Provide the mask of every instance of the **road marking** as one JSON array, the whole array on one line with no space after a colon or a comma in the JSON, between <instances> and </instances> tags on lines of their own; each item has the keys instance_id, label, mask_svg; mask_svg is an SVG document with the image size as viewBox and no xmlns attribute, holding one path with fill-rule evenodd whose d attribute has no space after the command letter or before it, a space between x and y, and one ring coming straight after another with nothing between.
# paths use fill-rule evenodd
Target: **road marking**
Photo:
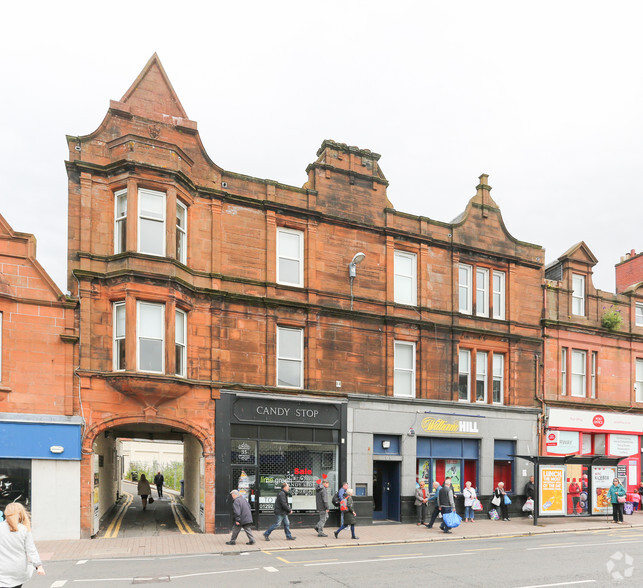
<instances>
[{"instance_id":1,"label":"road marking","mask_svg":"<svg viewBox=\"0 0 643 588\"><path fill-rule=\"evenodd\" d=\"M105 533L104 538L113 538L117 537L119 532L125 515L127 510L133 501L133 495L127 492L123 492L127 497L127 498L124 504L120 507L108 528Z\"/></svg>"},{"instance_id":2,"label":"road marking","mask_svg":"<svg viewBox=\"0 0 643 588\"><path fill-rule=\"evenodd\" d=\"M573 544L571 545L563 545L555 546L541 547L529 548L525 549L528 551L535 550L541 550L556 549L563 548L561 549L577 547L599 546L604 544L583 544L585 545L577 544Z\"/></svg>"},{"instance_id":3,"label":"road marking","mask_svg":"<svg viewBox=\"0 0 643 588\"><path fill-rule=\"evenodd\" d=\"M377 557L383 558L396 557L410 556L414 556L423 555L420 553L413 553L409 554L400 554L394 555L396 554L387 555L383 555Z\"/></svg>"},{"instance_id":4,"label":"road marking","mask_svg":"<svg viewBox=\"0 0 643 588\"><path fill-rule=\"evenodd\" d=\"M564 543L560 542L562 543L547 543L543 545L548 546L556 546L579 545L578 543L574 543L572 542L568 543Z\"/></svg>"},{"instance_id":5,"label":"road marking","mask_svg":"<svg viewBox=\"0 0 643 588\"><path fill-rule=\"evenodd\" d=\"M535 585L519 587L520 588L546 588L558 586L566 586L580 584L595 583L597 580L585 580L583 581L577 581L557 583L541 585Z\"/></svg>"},{"instance_id":6,"label":"road marking","mask_svg":"<svg viewBox=\"0 0 643 588\"><path fill-rule=\"evenodd\" d=\"M289 561L284 558L278 556L275 558L287 564L294 563Z\"/></svg>"},{"instance_id":7,"label":"road marking","mask_svg":"<svg viewBox=\"0 0 643 588\"><path fill-rule=\"evenodd\" d=\"M75 564L77 565L81 565L87 563L88 560L80 560Z\"/></svg>"},{"instance_id":8,"label":"road marking","mask_svg":"<svg viewBox=\"0 0 643 588\"><path fill-rule=\"evenodd\" d=\"M256 571L260 568L254 568L238 569L206 572L189 574L166 576L170 578L170 580L192 577L214 575L220 574L235 573L250 571ZM108 578L86 579L77 579L72 582L105 582L126 581L132 583L134 579L141 580L147 579L143 577L132 578L134 577L129 577L127 578ZM153 580L154 578L148 578Z\"/></svg>"},{"instance_id":9,"label":"road marking","mask_svg":"<svg viewBox=\"0 0 643 588\"><path fill-rule=\"evenodd\" d=\"M165 556L156 558L156 559L163 560L182 559L186 558L209 557L218 557L222 555L221 553L204 553L202 554L181 555L169 556ZM246 553L241 553L244 554Z\"/></svg>"},{"instance_id":10,"label":"road marking","mask_svg":"<svg viewBox=\"0 0 643 588\"><path fill-rule=\"evenodd\" d=\"M472 549L466 550L464 551L471 552L485 551L494 550L500 550L505 549L500 547L496 547L494 548L486 548Z\"/></svg>"},{"instance_id":11,"label":"road marking","mask_svg":"<svg viewBox=\"0 0 643 588\"><path fill-rule=\"evenodd\" d=\"M336 558L332 558L334 559L330 559L310 560L293 562L289 562L289 563L293 563L299 565L299 564L303 564L321 562L334 562L339 560Z\"/></svg>"},{"instance_id":12,"label":"road marking","mask_svg":"<svg viewBox=\"0 0 643 588\"><path fill-rule=\"evenodd\" d=\"M51 588L60 588L64 586L66 584L67 580L60 580L53 582L50 587Z\"/></svg>"},{"instance_id":13,"label":"road marking","mask_svg":"<svg viewBox=\"0 0 643 588\"><path fill-rule=\"evenodd\" d=\"M264 567L263 569L269 572L273 573L278 572L278 569L268 566L270 567Z\"/></svg>"},{"instance_id":14,"label":"road marking","mask_svg":"<svg viewBox=\"0 0 643 588\"><path fill-rule=\"evenodd\" d=\"M439 558L446 557L461 556L461 553L454 553L450 554L434 555L412 556L393 558L395 557L384 559L368 559L364 560L342 561L319 563L312 563L304 564L305 567L309 567L323 565L333 565L356 564L365 563L384 562L388 562L396 560L419 559Z\"/></svg>"},{"instance_id":15,"label":"road marking","mask_svg":"<svg viewBox=\"0 0 643 588\"><path fill-rule=\"evenodd\" d=\"M194 532L184 518L180 510L178 503L176 503L174 495L172 495L171 502L171 507L174 514L175 521L182 534L194 534ZM183 526L183 527L179 524L178 520L179 518ZM186 530L184 532L183 528Z\"/></svg>"}]
</instances>

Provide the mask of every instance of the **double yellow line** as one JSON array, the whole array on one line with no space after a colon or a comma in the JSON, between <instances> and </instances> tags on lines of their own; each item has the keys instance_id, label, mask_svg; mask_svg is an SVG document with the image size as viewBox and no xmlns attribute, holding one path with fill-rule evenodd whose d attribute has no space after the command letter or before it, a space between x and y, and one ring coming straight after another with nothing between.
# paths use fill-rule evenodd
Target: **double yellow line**
<instances>
[{"instance_id":1,"label":"double yellow line","mask_svg":"<svg viewBox=\"0 0 643 588\"><path fill-rule=\"evenodd\" d=\"M125 491L124 494L127 497L125 502L121 506L119 510L109 526L103 538L114 538L118 536L123 519L128 508L132 503L133 499L133 495Z\"/></svg>"},{"instance_id":2,"label":"double yellow line","mask_svg":"<svg viewBox=\"0 0 643 588\"><path fill-rule=\"evenodd\" d=\"M170 505L176 525L182 534L194 534L194 532L186 521L181 512L178 504L174 495L172 493Z\"/></svg>"}]
</instances>

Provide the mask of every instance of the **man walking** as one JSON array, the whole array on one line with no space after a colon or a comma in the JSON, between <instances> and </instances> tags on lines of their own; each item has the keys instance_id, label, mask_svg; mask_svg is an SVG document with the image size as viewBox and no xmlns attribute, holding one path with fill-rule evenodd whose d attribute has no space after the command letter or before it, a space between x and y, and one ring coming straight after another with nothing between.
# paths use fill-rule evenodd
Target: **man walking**
<instances>
[{"instance_id":1,"label":"man walking","mask_svg":"<svg viewBox=\"0 0 643 588\"><path fill-rule=\"evenodd\" d=\"M438 505L443 515L452 512L455 508L454 493L453 488L451 485L451 478L447 477L444 482L438 493ZM439 528L445 533L451 533L451 529L444 523L444 517Z\"/></svg>"},{"instance_id":2,"label":"man walking","mask_svg":"<svg viewBox=\"0 0 643 588\"><path fill-rule=\"evenodd\" d=\"M255 543L251 528L253 520L249 503L239 491L235 489L230 492L233 499L232 509L234 521L232 532L230 539L226 544L229 545L235 545L238 534L243 529L248 539L247 545L251 545Z\"/></svg>"},{"instance_id":3,"label":"man walking","mask_svg":"<svg viewBox=\"0 0 643 588\"><path fill-rule=\"evenodd\" d=\"M163 491L164 477L159 470L154 478L154 482L157 488L158 496L159 498L163 496Z\"/></svg>"},{"instance_id":4,"label":"man walking","mask_svg":"<svg viewBox=\"0 0 643 588\"><path fill-rule=\"evenodd\" d=\"M438 499L438 494L441 488L441 486L436 480L433 484L433 492L428 501L428 502L433 503L434 507L429 524L426 527L431 529L440 511Z\"/></svg>"},{"instance_id":5,"label":"man walking","mask_svg":"<svg viewBox=\"0 0 643 588\"><path fill-rule=\"evenodd\" d=\"M328 518L329 508L328 495L327 491L329 486L329 481L325 479L319 483L316 489L316 507L319 514L319 520L315 526L317 532L319 537L328 537L324 532L324 526Z\"/></svg>"},{"instance_id":6,"label":"man walking","mask_svg":"<svg viewBox=\"0 0 643 588\"><path fill-rule=\"evenodd\" d=\"M270 534L283 523L287 541L297 539L291 535L290 528L290 524L288 516L292 511L288 503L287 496L289 489L289 484L285 482L281 484L281 489L277 496L274 507L274 512L276 516L276 521L264 533L264 537L266 541L270 541Z\"/></svg>"}]
</instances>

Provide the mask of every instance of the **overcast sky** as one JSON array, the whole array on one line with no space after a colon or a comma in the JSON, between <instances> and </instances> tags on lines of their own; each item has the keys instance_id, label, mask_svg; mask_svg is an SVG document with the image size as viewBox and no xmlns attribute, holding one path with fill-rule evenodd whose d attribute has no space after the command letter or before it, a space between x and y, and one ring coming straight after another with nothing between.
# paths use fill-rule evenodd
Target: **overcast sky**
<instances>
[{"instance_id":1,"label":"overcast sky","mask_svg":"<svg viewBox=\"0 0 643 588\"><path fill-rule=\"evenodd\" d=\"M196 121L208 155L224 169L299 186L306 181L305 169L326 137L380 153L380 164L390 184L387 195L397 210L448 222L459 214L474 194L480 173L487 173L508 230L515 238L545 246L547 264L583 239L599 260L593 279L598 288L614 292L614 265L626 251L643 249L643 63L642 6L639 1L603 2L565 0L532 2L357 1L291 2L145 2L14 2L3 5L3 28L0 38L0 93L2 104L0 171L0 212L15 230L37 235L39 260L61 288L66 291L67 182L64 161L67 157L66 135L85 135L97 129L112 99L120 99L156 50L189 117Z\"/></svg>"}]
</instances>

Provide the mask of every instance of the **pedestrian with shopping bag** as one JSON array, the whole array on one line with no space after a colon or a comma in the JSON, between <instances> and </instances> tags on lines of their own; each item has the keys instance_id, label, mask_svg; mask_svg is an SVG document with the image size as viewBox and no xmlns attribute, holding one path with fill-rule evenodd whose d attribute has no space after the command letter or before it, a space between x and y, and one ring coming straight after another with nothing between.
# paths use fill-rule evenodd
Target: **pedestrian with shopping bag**
<instances>
[{"instance_id":1,"label":"pedestrian with shopping bag","mask_svg":"<svg viewBox=\"0 0 643 588\"><path fill-rule=\"evenodd\" d=\"M353 494L354 492L352 488L345 489L344 497L340 503L340 511L344 514L343 521L339 529L337 529L334 533L335 538L337 539L340 532L349 526L351 530L351 539L357 540L360 538L355 535L356 514L353 503Z\"/></svg>"},{"instance_id":2,"label":"pedestrian with shopping bag","mask_svg":"<svg viewBox=\"0 0 643 588\"><path fill-rule=\"evenodd\" d=\"M451 482L451 478L447 477L438 493L438 505L442 514L442 520L440 528L444 533L451 533L450 527L445 523L445 517L450 513L455 511L454 491ZM451 520L449 517L447 520Z\"/></svg>"},{"instance_id":3,"label":"pedestrian with shopping bag","mask_svg":"<svg viewBox=\"0 0 643 588\"><path fill-rule=\"evenodd\" d=\"M614 478L608 492L608 499L612 505L613 515L613 522L617 524L623 524L624 503L626 502L626 490L620 483L619 478Z\"/></svg>"},{"instance_id":4,"label":"pedestrian with shopping bag","mask_svg":"<svg viewBox=\"0 0 643 588\"><path fill-rule=\"evenodd\" d=\"M463 491L465 511L465 522L474 522L474 509L473 507L474 503L477 499L477 494L476 489L472 487L472 483L468 480L465 484L465 487Z\"/></svg>"},{"instance_id":5,"label":"pedestrian with shopping bag","mask_svg":"<svg viewBox=\"0 0 643 588\"><path fill-rule=\"evenodd\" d=\"M508 512L508 504L511 504L511 501L507 495L506 490L505 492L504 482L500 481L497 486L493 493L491 504L497 508L500 508L502 515L502 521L509 521Z\"/></svg>"}]
</instances>

